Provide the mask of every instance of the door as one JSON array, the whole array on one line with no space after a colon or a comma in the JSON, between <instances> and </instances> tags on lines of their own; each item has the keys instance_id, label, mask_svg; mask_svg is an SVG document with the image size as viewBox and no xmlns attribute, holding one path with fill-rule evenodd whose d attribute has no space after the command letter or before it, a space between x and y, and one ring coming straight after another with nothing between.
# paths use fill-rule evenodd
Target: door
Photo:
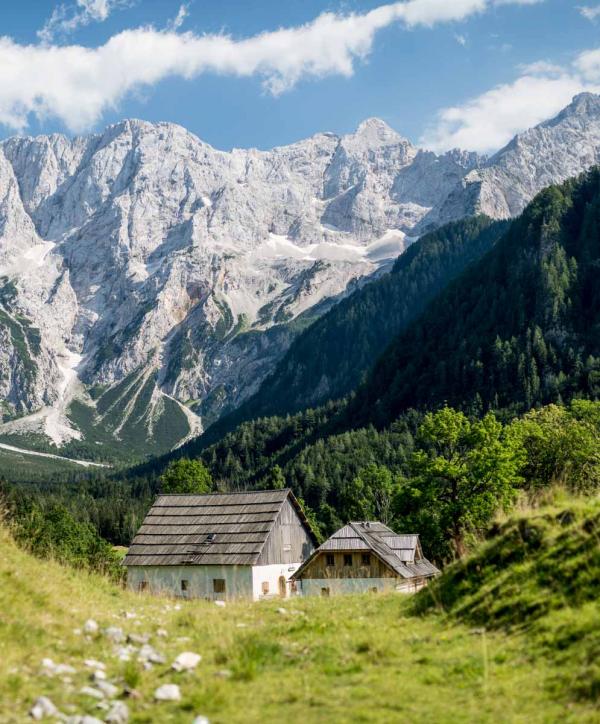
<instances>
[{"instance_id":1,"label":"door","mask_svg":"<svg viewBox=\"0 0 600 724\"><path fill-rule=\"evenodd\" d=\"M279 596L282 598L286 598L287 592L287 584L286 580L284 576L280 576L278 581L279 585Z\"/></svg>"}]
</instances>

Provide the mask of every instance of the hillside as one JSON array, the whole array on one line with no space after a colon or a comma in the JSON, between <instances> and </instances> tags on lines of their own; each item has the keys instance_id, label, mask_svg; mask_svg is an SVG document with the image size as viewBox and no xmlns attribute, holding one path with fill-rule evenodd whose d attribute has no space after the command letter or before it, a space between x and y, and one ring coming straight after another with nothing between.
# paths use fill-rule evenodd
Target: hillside
<instances>
[{"instance_id":1,"label":"hillside","mask_svg":"<svg viewBox=\"0 0 600 724\"><path fill-rule=\"evenodd\" d=\"M539 194L488 255L449 286L406 332L398 336L373 369L367 382L347 411L347 419L385 425L409 407L430 408L447 403L475 411L492 408L520 412L539 404L571 399L579 395L597 397L600 393L600 295L597 283L597 271L600 260L600 170L596 168L576 179L546 189Z\"/></svg>"},{"instance_id":2,"label":"hillside","mask_svg":"<svg viewBox=\"0 0 600 724\"><path fill-rule=\"evenodd\" d=\"M369 283L335 306L311 325L293 341L288 351L254 396L216 426L219 431L239 421L269 415L280 415L319 405L330 399L340 399L356 388L393 338L418 316L432 299L470 264L476 261L489 251L507 228L508 222L494 222L486 217L480 216L448 224L420 238L399 257L390 273Z\"/></svg>"},{"instance_id":3,"label":"hillside","mask_svg":"<svg viewBox=\"0 0 600 724\"><path fill-rule=\"evenodd\" d=\"M281 603L231 604L223 608L200 601L189 603L129 594L96 577L37 560L15 547L4 530L0 531L0 612L0 722L22 722L37 696L47 695L62 712L106 717L96 700L79 692L85 686L93 686L93 670L83 662L90 659L104 663L107 679L117 687L113 697L126 702L133 722L190 722L199 714L215 722L263 721L266 717L299 717L308 722L417 720L421 721L595 721L598 695L596 596L599 577L597 503L570 503L524 515L500 527L495 537L461 567L451 567L431 592L447 606L451 614L429 610L427 591L415 599L368 595L330 599L302 599ZM198 652L203 658L195 671L176 673L169 668L173 660L184 651ZM182 701L157 703L152 699L156 687L168 683L180 685ZM552 590L551 605L514 609L522 581L528 581L522 597L543 603ZM161 662L146 667L135 659L151 654L141 643L145 636ZM85 622L92 617L99 625L99 633L82 634ZM110 642L106 627L113 638L130 634L130 644ZM56 672L41 660L74 668ZM561 565L552 565L560 549L566 553ZM135 689L135 696L122 697L125 689ZM131 661L119 661L128 651Z\"/></svg>"}]
</instances>

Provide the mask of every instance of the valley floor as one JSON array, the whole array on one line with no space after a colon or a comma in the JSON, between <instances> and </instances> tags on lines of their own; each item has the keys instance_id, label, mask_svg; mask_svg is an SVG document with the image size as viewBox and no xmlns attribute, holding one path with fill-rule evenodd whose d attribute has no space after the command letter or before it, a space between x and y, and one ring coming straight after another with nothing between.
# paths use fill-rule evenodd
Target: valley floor
<instances>
[{"instance_id":1,"label":"valley floor","mask_svg":"<svg viewBox=\"0 0 600 724\"><path fill-rule=\"evenodd\" d=\"M105 662L108 680L119 688L119 696L128 704L131 722L192 722L195 716L205 715L213 724L270 720L311 722L552 722L599 721L592 702L575 702L561 683L570 676L549 659L534 652L526 633L492 633L454 623L440 614L410 615L410 600L391 594L231 605L221 608L205 602L179 602L128 593L100 578L41 561L16 548L0 527L0 723L28 722L27 713L38 696L47 695L67 715L88 713L102 719L106 716L97 701L79 692L91 683L85 658ZM120 645L112 643L102 631L106 627L120 627L125 634L150 635L149 645L166 657L147 671L136 661L140 643L133 643L132 662L122 662L117 655ZM169 668L176 656L185 651L197 652L204 657L194 672L177 673ZM166 683L179 684L182 701L157 703L153 700L154 689ZM74 667L76 674L48 676L41 673L42 658ZM101 631L87 636L80 631L88 618L97 621ZM120 696L126 686L139 692L139 699Z\"/></svg>"}]
</instances>

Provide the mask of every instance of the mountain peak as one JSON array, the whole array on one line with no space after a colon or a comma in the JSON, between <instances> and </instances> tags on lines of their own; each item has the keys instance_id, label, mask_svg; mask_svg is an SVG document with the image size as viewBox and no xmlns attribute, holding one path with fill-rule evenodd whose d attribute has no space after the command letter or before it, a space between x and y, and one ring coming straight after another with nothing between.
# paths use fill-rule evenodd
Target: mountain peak
<instances>
[{"instance_id":1,"label":"mountain peak","mask_svg":"<svg viewBox=\"0 0 600 724\"><path fill-rule=\"evenodd\" d=\"M384 143L397 143L405 139L380 118L372 117L361 122L353 135L356 138L362 138L371 142Z\"/></svg>"}]
</instances>

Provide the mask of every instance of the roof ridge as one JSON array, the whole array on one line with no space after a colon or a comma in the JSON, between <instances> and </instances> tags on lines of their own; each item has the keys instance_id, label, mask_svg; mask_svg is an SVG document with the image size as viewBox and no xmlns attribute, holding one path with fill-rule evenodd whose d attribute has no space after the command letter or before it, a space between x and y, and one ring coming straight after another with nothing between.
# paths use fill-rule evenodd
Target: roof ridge
<instances>
[{"instance_id":1,"label":"roof ridge","mask_svg":"<svg viewBox=\"0 0 600 724\"><path fill-rule=\"evenodd\" d=\"M285 487L287 488L275 489L248 490L240 491L218 492L208 493L158 493L157 497L209 497L221 495L233 495L252 494L271 493L290 492L293 490L289 487Z\"/></svg>"}]
</instances>

